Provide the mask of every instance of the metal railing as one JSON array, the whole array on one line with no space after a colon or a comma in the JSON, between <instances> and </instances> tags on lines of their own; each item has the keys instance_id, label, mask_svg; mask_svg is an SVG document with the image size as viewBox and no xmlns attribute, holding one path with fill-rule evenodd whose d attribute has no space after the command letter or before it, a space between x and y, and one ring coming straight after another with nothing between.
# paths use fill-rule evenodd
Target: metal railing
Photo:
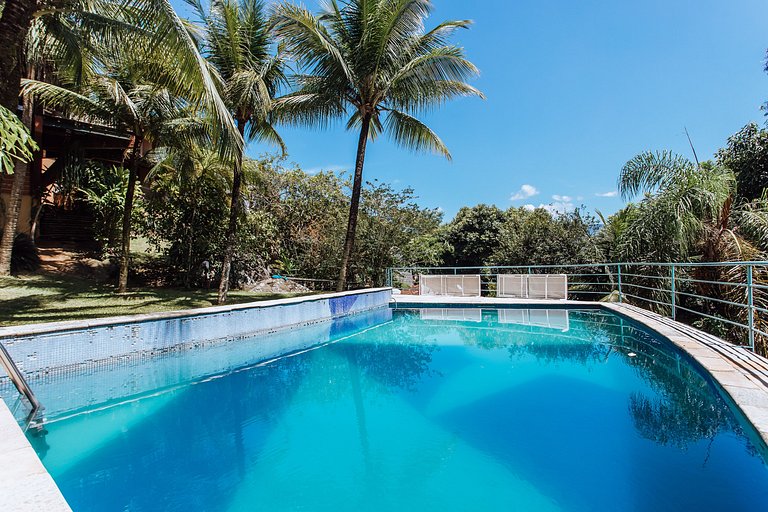
<instances>
[{"instance_id":1,"label":"metal railing","mask_svg":"<svg viewBox=\"0 0 768 512\"><path fill-rule=\"evenodd\" d=\"M14 362L4 345L0 342L0 365L5 371L21 396L25 398L30 403L31 411L27 418L27 426L33 423L37 416L42 410L42 405L34 394L23 375Z\"/></svg>"},{"instance_id":2,"label":"metal railing","mask_svg":"<svg viewBox=\"0 0 768 512\"><path fill-rule=\"evenodd\" d=\"M569 299L625 302L651 310L696 327L764 354L768 352L768 261L748 261L743 262L669 263L611 263L556 265L443 267L407 267L389 268L386 272L387 285L400 289L407 293L417 293L418 274L479 274L481 278L482 296L496 296L497 275L515 273L540 274L567 274Z\"/></svg>"}]
</instances>

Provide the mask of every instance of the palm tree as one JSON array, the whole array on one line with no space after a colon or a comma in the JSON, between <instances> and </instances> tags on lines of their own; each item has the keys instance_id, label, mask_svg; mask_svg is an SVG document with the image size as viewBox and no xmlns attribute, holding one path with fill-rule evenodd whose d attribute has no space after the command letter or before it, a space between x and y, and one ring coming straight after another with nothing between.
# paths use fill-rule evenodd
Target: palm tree
<instances>
[{"instance_id":1,"label":"palm tree","mask_svg":"<svg viewBox=\"0 0 768 512\"><path fill-rule=\"evenodd\" d=\"M270 122L273 99L280 88L287 83L284 71L284 61L279 48L276 54L270 53L274 42L270 36L264 5L261 0L214 0L207 11L199 0L186 0L195 10L202 24L202 46L204 54L215 68L222 82L221 94L234 119L240 135L250 141L266 142L278 145L284 153L285 149L284 143ZM227 300L231 267L237 238L237 225L242 209L241 189L243 178L244 149L235 156L229 219L218 294L219 305Z\"/></svg>"},{"instance_id":2,"label":"palm tree","mask_svg":"<svg viewBox=\"0 0 768 512\"><path fill-rule=\"evenodd\" d=\"M354 177L347 228L337 286L340 292L346 285L348 268L353 250L361 191L363 169L367 143L385 130L396 143L416 151L432 151L450 159L450 153L441 139L415 116L435 108L452 98L464 96L483 96L478 90L465 82L479 72L465 57L463 49L448 43L450 35L458 29L469 27L470 21L445 21L429 31L425 30L424 23L432 9L432 2L427 0L351 0L341 3L331 0L318 16L301 7L285 3L276 8L274 19L275 33L304 71L293 78L298 90L279 100L277 113L280 120L298 125L323 127L336 118L347 116L347 129L359 129Z\"/></svg>"},{"instance_id":3,"label":"palm tree","mask_svg":"<svg viewBox=\"0 0 768 512\"><path fill-rule=\"evenodd\" d=\"M0 104L13 112L17 110L22 77L34 78L33 66L42 62L66 73L74 84L79 84L100 67L102 61L117 50L142 48L145 52L175 65L164 74L156 76L157 83L164 86L173 94L183 96L206 109L214 121L213 125L223 143L219 146L223 153L242 151L242 140L217 90L217 83L185 25L175 12L169 0L32 0L0 1L0 70ZM29 165L21 164L16 166L0 249L0 262L9 261L12 241L17 229L21 200L21 192L28 180ZM31 125L33 103L25 97L22 119L26 127ZM0 265L0 275L6 274L4 266Z\"/></svg>"},{"instance_id":4,"label":"palm tree","mask_svg":"<svg viewBox=\"0 0 768 512\"><path fill-rule=\"evenodd\" d=\"M163 61L149 63L144 60L137 62L124 58L117 57L103 73L94 77L78 92L62 87L35 80L24 80L24 93L34 96L45 103L61 108L69 113L121 129L133 136L127 163L129 176L123 212L118 293L126 293L128 276L131 234L131 220L136 184L139 179L139 166L149 146L157 146L174 139L188 140L204 136L205 132L197 115L189 110L184 102L171 94L168 90L153 83L154 73L163 73Z\"/></svg>"},{"instance_id":5,"label":"palm tree","mask_svg":"<svg viewBox=\"0 0 768 512\"><path fill-rule=\"evenodd\" d=\"M647 152L637 155L624 165L617 185L624 199L630 199L641 193L646 194L645 199L628 212L619 242L619 253L623 260L680 261L700 254L711 261L722 260L723 254L713 254L714 247L718 246L720 252L728 250L728 241L733 240L737 233L727 228L723 221L728 219L735 197L735 177L731 171L709 163L695 164L684 157L667 151L657 153ZM706 246L710 247L709 254L705 254ZM727 245L716 243L718 239ZM724 229L714 230L718 225Z\"/></svg>"},{"instance_id":6,"label":"palm tree","mask_svg":"<svg viewBox=\"0 0 768 512\"><path fill-rule=\"evenodd\" d=\"M745 261L764 260L768 255L768 200L749 201L738 196L736 177L731 170L708 162L694 163L679 155L666 151L657 153L647 152L636 156L623 167L618 184L623 197L629 199L642 192L646 195L640 203L627 209L618 241L619 261ZM696 267L681 284L694 287L698 296L715 298L698 307L705 307L709 315L746 320L746 309L728 306L722 299L745 305L747 298L745 267ZM768 297L763 288L755 288L753 300L759 307L768 308ZM768 285L768 273L761 267L754 267L754 282ZM644 285L652 288L659 285L657 279L670 276L659 275ZM766 325L762 315L755 315L755 324ZM689 297L683 294L679 300L685 304ZM768 342L761 337L759 344Z\"/></svg>"}]
</instances>

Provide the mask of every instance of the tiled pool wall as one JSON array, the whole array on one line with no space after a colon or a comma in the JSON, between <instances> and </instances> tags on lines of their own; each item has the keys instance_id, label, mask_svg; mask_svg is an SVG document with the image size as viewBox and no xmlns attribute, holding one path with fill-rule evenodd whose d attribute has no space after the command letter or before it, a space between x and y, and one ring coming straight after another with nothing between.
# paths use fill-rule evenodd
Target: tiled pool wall
<instances>
[{"instance_id":1,"label":"tiled pool wall","mask_svg":"<svg viewBox=\"0 0 768 512\"><path fill-rule=\"evenodd\" d=\"M75 369L50 373L30 381L37 398L44 404L46 422L81 410L139 398L147 394L167 391L212 377L255 366L274 359L324 345L342 338L348 334L383 324L392 319L392 310L384 306L375 309L317 322L292 329L284 329L233 340L216 340L205 343L196 343L144 357L119 358L93 365L83 365ZM11 404L19 394L11 384L0 388L0 398ZM22 421L25 409L19 409L17 415ZM94 387L95 378L100 385ZM183 350L186 346L193 350Z\"/></svg>"},{"instance_id":2,"label":"tiled pool wall","mask_svg":"<svg viewBox=\"0 0 768 512\"><path fill-rule=\"evenodd\" d=\"M29 326L22 329L8 328L0 329L0 339L21 371L31 380L57 372L96 365L107 365L121 360L138 358L176 350L190 344L196 345L212 341L250 337L325 321L386 306L391 298L391 290L387 288L297 298L225 307L218 307L164 314L146 315L101 321L68 322L56 325Z\"/></svg>"}]
</instances>

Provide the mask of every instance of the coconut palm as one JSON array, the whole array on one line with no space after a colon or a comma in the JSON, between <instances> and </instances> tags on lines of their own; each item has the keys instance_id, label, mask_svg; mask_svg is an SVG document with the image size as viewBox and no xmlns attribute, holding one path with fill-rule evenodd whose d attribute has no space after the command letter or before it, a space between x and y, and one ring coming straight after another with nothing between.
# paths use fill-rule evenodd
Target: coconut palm
<instances>
[{"instance_id":1,"label":"coconut palm","mask_svg":"<svg viewBox=\"0 0 768 512\"><path fill-rule=\"evenodd\" d=\"M149 64L146 60L134 61L130 58L117 57L103 73L91 78L79 92L40 81L24 80L24 93L31 95L47 104L60 108L73 115L118 128L133 136L125 164L129 171L128 183L124 205L121 238L120 267L117 292L124 293L127 289L131 234L131 220L136 184L139 179L139 166L149 147L157 147L175 139L188 140L205 137L205 127L201 125L200 118L187 108L185 102L174 96L165 88L153 83L156 76L164 73L162 60Z\"/></svg>"},{"instance_id":2,"label":"coconut palm","mask_svg":"<svg viewBox=\"0 0 768 512\"><path fill-rule=\"evenodd\" d=\"M214 120L213 124L223 142L220 147L223 152L238 152L242 150L242 140L217 90L217 83L185 25L175 12L168 0L30 0L0 1L0 83L0 104L12 111L17 111L21 77L38 78L33 66L43 63L47 67L66 72L68 78L76 84L101 67L101 60L109 58L114 51L143 47L145 51L175 64L165 74L156 76L156 80L173 94L183 96L205 108ZM28 165L17 165L6 215L4 234L0 243L0 262L9 260L12 240L17 228L22 190L28 180ZM32 102L25 98L23 118L26 127L31 125ZM0 265L0 275L6 274L4 266Z\"/></svg>"},{"instance_id":3,"label":"coconut palm","mask_svg":"<svg viewBox=\"0 0 768 512\"><path fill-rule=\"evenodd\" d=\"M636 156L625 165L621 172L618 184L623 197L629 199L640 193L646 193L641 202L628 209L618 241L618 252L622 261L745 261L764 260L768 254L768 202L761 200L749 202L737 195L736 177L732 171L709 162L694 163L683 157L670 152L647 152ZM713 266L696 268L684 283L695 287L697 296L723 298L733 302L746 303L746 288L741 285L746 279L744 267L738 266L728 269ZM719 315L726 318L746 318L746 311L743 307L733 310L722 302L712 301L704 305L710 315ZM768 295L761 289L755 289L754 302L762 307L768 306ZM754 282L768 283L768 276L762 268L755 267ZM659 282L647 282L645 286L656 287ZM636 273L651 273L655 267L651 267L646 271ZM717 282L735 283L731 285L713 284ZM761 323L765 321L757 315L756 322ZM680 300L685 302L688 296L683 296Z\"/></svg>"},{"instance_id":4,"label":"coconut palm","mask_svg":"<svg viewBox=\"0 0 768 512\"><path fill-rule=\"evenodd\" d=\"M285 152L284 143L270 122L273 99L281 87L287 84L284 72L284 61L279 49L276 54L271 51L274 44L269 32L264 3L260 0L213 0L207 10L199 0L187 0L199 16L203 52L216 70L222 82L221 94L234 119L240 135L250 141L267 142L278 146ZM243 178L243 150L235 156L229 220L219 286L218 301L221 305L227 298L231 268L236 243L237 225L242 209L241 189Z\"/></svg>"},{"instance_id":5,"label":"coconut palm","mask_svg":"<svg viewBox=\"0 0 768 512\"><path fill-rule=\"evenodd\" d=\"M462 96L483 96L478 90L465 82L479 72L466 58L462 48L449 44L449 38L458 29L469 27L470 21L446 21L427 31L424 24L434 5L429 0L351 0L344 2L330 0L319 14L314 15L305 8L285 3L277 7L274 15L275 33L304 71L293 78L298 90L278 100L279 120L298 125L326 127L333 119L347 117L347 129L359 130L354 176L347 228L337 286L338 290L344 290L355 238L366 148L368 142L384 131L398 144L416 151L431 151L450 159L450 153L442 140L415 116L440 106L449 99Z\"/></svg>"}]
</instances>

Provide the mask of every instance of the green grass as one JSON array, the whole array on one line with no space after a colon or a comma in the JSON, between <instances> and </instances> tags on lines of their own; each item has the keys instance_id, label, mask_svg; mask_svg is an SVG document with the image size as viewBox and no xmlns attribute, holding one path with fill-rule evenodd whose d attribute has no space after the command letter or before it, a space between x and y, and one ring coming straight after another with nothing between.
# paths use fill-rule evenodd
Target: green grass
<instances>
[{"instance_id":1,"label":"green grass","mask_svg":"<svg viewBox=\"0 0 768 512\"><path fill-rule=\"evenodd\" d=\"M149 313L197 308L215 305L217 297L216 290L207 291L160 288L136 288L123 295L115 295L115 287L81 279L45 274L0 279L0 326L4 326ZM230 291L228 304L262 301L294 296L298 294L277 294Z\"/></svg>"}]
</instances>

